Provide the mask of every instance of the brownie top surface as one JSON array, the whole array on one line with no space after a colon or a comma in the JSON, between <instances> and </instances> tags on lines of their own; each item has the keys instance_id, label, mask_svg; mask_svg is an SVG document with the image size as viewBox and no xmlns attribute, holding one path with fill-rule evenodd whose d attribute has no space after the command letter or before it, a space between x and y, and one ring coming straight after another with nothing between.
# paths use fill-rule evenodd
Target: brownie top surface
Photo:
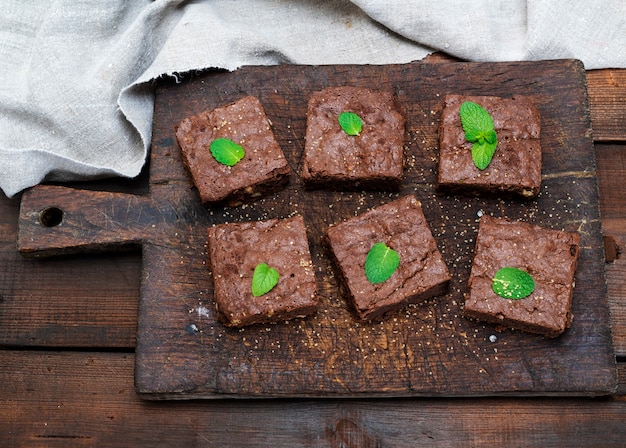
<instances>
[{"instance_id":1,"label":"brownie top surface","mask_svg":"<svg viewBox=\"0 0 626 448\"><path fill-rule=\"evenodd\" d=\"M291 218L239 223L220 224L209 229L209 254L217 301L221 311L236 316L246 316L265 312L269 307L279 312L282 307L290 307L314 304L317 300L316 295L317 287L303 218L299 215ZM277 270L280 276L278 284L268 293L259 297L254 297L250 289L254 270L258 263L266 263Z\"/></svg>"},{"instance_id":2,"label":"brownie top surface","mask_svg":"<svg viewBox=\"0 0 626 448\"><path fill-rule=\"evenodd\" d=\"M356 305L360 309L367 309L374 303L387 301L398 302L403 298L421 293L433 286L449 279L449 274L446 266L442 259L422 211L420 202L413 195L407 195L395 201L382 205L351 219L328 227L326 233L332 250L342 271ZM372 246L379 242L383 242L400 255L400 265L390 278L383 283L371 284L365 275L364 266L367 255Z\"/></svg>"},{"instance_id":3,"label":"brownie top surface","mask_svg":"<svg viewBox=\"0 0 626 448\"><path fill-rule=\"evenodd\" d=\"M523 222L511 221L486 215L481 218L476 245L476 252L470 275L470 291L465 304L466 309L494 315L502 314L509 319L527 322L546 327L564 329L570 304L579 248L580 238L579 234L545 228ZM535 280L535 289L531 295L523 299L515 300L500 298L492 289L492 280L496 272L502 267L514 267L528 272Z\"/></svg>"},{"instance_id":4,"label":"brownie top surface","mask_svg":"<svg viewBox=\"0 0 626 448\"><path fill-rule=\"evenodd\" d=\"M440 154L439 181L443 183L453 183L462 182L468 184L516 185L537 190L541 180L541 151L540 140L541 120L539 111L529 97L517 96L510 98L504 98L488 96L475 96L445 95L440 125ZM471 154L472 143L466 141L459 113L460 105L466 101L475 102L487 110L492 117L498 138L498 145L490 165L482 171L475 167Z\"/></svg>"},{"instance_id":5,"label":"brownie top surface","mask_svg":"<svg viewBox=\"0 0 626 448\"><path fill-rule=\"evenodd\" d=\"M201 192L203 199L217 201L222 199L234 190L263 181L276 170L289 171L288 165L283 153L275 138L262 106L257 97L247 96L231 104L211 110L183 119L176 128L176 136L183 152L185 163L192 174L196 186ZM230 167L216 161L210 151L210 145L216 138L227 138L244 147L245 155L235 166Z\"/></svg>"},{"instance_id":6,"label":"brownie top surface","mask_svg":"<svg viewBox=\"0 0 626 448\"><path fill-rule=\"evenodd\" d=\"M398 107L391 92L370 90L370 89L344 86L327 88L312 94L308 104L304 155L302 171L303 178L314 176L337 176L343 178L359 178L373 176L401 176L403 165L403 151L405 128L405 119ZM338 124L338 116L343 112L354 112L363 120L363 131L357 136L347 135Z\"/></svg>"}]
</instances>

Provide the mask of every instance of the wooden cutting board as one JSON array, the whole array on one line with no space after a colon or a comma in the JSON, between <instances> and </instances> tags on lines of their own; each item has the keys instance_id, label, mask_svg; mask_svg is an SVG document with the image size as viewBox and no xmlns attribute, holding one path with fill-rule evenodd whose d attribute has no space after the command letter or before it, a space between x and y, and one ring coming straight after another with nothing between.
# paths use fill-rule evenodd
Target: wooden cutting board
<instances>
[{"instance_id":1,"label":"wooden cutting board","mask_svg":"<svg viewBox=\"0 0 626 448\"><path fill-rule=\"evenodd\" d=\"M78 190L55 186L37 186L23 195L19 227L19 250L25 255L39 256L81 251L107 250L140 244L143 252L143 270L136 352L136 390L147 399L172 399L250 397L308 397L538 395L596 395L614 392L617 381L609 318L595 161L584 67L576 60L516 63L420 63L380 66L302 66L246 67L231 73L214 71L196 75L179 84L163 83L157 88L150 169L150 193L144 196ZM573 301L574 325L560 337L554 340L473 322L462 317L463 298L471 264L480 213L522 220L549 227L581 232L582 248ZM340 291L320 239L325 227L408 193L418 196L453 279L447 294L388 315L383 320L357 324ZM237 222L287 216L297 213L305 218L321 299L320 311L310 318L229 330L215 319L212 282L206 261L207 228L216 223ZM437 134L442 98L447 93L507 96L520 94L532 96L542 115L543 183L538 199L527 201L447 195L436 192ZM338 84L393 89L407 116L406 167L403 190L399 193L304 191L298 172L304 140L307 100L313 91ZM286 190L248 206L203 208L182 163L173 127L186 116L232 102L247 94L260 98L293 172Z\"/></svg>"}]
</instances>

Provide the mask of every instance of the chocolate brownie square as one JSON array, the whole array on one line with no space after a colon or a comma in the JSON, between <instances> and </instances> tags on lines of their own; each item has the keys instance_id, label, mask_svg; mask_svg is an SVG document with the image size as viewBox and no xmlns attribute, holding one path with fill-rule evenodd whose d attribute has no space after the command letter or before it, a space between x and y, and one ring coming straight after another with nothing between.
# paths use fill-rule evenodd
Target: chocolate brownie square
<instances>
[{"instance_id":1,"label":"chocolate brownie square","mask_svg":"<svg viewBox=\"0 0 626 448\"><path fill-rule=\"evenodd\" d=\"M327 88L312 94L308 104L304 154L301 170L301 176L306 187L311 188L346 189L397 190L401 187L404 161L403 151L405 132L405 118L399 109L391 92L375 91L364 88L343 86ZM350 135L341 128L338 116L344 112L350 112L358 115L362 121L362 131L357 135Z\"/></svg>"},{"instance_id":2,"label":"chocolate brownie square","mask_svg":"<svg viewBox=\"0 0 626 448\"><path fill-rule=\"evenodd\" d=\"M541 120L539 110L528 97L516 96L509 99L491 96L475 96L445 95L439 131L439 152L438 185L443 189L471 193L492 192L512 194L519 197L530 198L535 196L540 192L542 160L542 153L540 141ZM483 170L478 169L474 164L471 153L472 143L467 141L459 113L460 106L466 101L473 102L483 107L492 117L498 141L495 153L489 165Z\"/></svg>"},{"instance_id":3,"label":"chocolate brownie square","mask_svg":"<svg viewBox=\"0 0 626 448\"><path fill-rule=\"evenodd\" d=\"M571 302L574 286L574 278L579 252L580 236L576 233L554 230L523 222L512 221L502 218L496 218L485 215L481 217L475 250L464 307L465 316L511 328L555 338L571 325ZM530 274L535 284L534 291L525 298L517 299L504 298L495 293L492 287L493 277L503 267L517 268Z\"/></svg>"},{"instance_id":4,"label":"chocolate brownie square","mask_svg":"<svg viewBox=\"0 0 626 448\"><path fill-rule=\"evenodd\" d=\"M275 219L253 222L219 224L208 229L208 251L209 265L213 275L215 301L218 317L226 326L241 327L257 323L279 321L309 315L315 312L318 306L317 287L304 221L301 215L286 219ZM252 295L252 277L255 269L261 262L278 271L279 277L278 283L268 292L259 296Z\"/></svg>"},{"instance_id":5,"label":"chocolate brownie square","mask_svg":"<svg viewBox=\"0 0 626 448\"><path fill-rule=\"evenodd\" d=\"M290 169L282 151L274 136L269 121L259 100L252 96L247 96L231 104L211 110L183 119L176 128L175 133L183 155L183 162L191 175L204 205L223 203L233 206L252 201L282 189L289 181ZM212 143L219 138L230 140L243 148L245 155L233 167L217 161L210 149Z\"/></svg>"},{"instance_id":6,"label":"chocolate brownie square","mask_svg":"<svg viewBox=\"0 0 626 448\"><path fill-rule=\"evenodd\" d=\"M365 320L376 318L389 311L397 309L407 304L421 302L431 297L445 292L450 279L449 271L438 249L422 210L420 202L413 195L408 195L338 224L332 225L326 229L325 240L329 247L341 281L359 318ZM400 260L398 267L385 282L372 284L365 274L365 262L371 247L380 242L398 253Z\"/></svg>"}]
</instances>

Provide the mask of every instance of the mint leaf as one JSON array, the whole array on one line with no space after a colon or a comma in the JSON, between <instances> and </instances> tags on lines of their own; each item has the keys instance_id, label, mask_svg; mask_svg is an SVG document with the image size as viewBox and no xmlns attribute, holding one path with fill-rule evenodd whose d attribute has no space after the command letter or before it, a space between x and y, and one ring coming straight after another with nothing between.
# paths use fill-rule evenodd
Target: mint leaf
<instances>
[{"instance_id":1,"label":"mint leaf","mask_svg":"<svg viewBox=\"0 0 626 448\"><path fill-rule=\"evenodd\" d=\"M254 270L252 280L252 294L256 297L262 296L270 291L275 287L279 280L279 274L277 270L269 267L269 265L265 263L259 263Z\"/></svg>"},{"instance_id":2,"label":"mint leaf","mask_svg":"<svg viewBox=\"0 0 626 448\"><path fill-rule=\"evenodd\" d=\"M469 130L465 132L465 137L468 142L474 142L478 141L482 138L484 141L485 139L482 132L477 130Z\"/></svg>"},{"instance_id":3,"label":"mint leaf","mask_svg":"<svg viewBox=\"0 0 626 448\"><path fill-rule=\"evenodd\" d=\"M467 133L471 131L486 132L494 129L493 120L487 111L482 107L476 103L467 101L460 106L460 115L463 129ZM467 140L471 142L475 140Z\"/></svg>"},{"instance_id":4,"label":"mint leaf","mask_svg":"<svg viewBox=\"0 0 626 448\"><path fill-rule=\"evenodd\" d=\"M493 144L497 144L497 135L494 129L490 130L491 131L486 132L484 137L487 142Z\"/></svg>"},{"instance_id":5,"label":"mint leaf","mask_svg":"<svg viewBox=\"0 0 626 448\"><path fill-rule=\"evenodd\" d=\"M487 168L491 161L495 152L497 144L488 143L485 139L483 142L477 142L472 144L472 158L475 165L478 169L483 170Z\"/></svg>"},{"instance_id":6,"label":"mint leaf","mask_svg":"<svg viewBox=\"0 0 626 448\"><path fill-rule=\"evenodd\" d=\"M481 170L485 170L490 163L496 150L498 141L494 126L493 120L488 111L483 108L479 105L473 102L464 102L460 107L460 114L461 122L465 135L467 141L473 143L472 148L472 158L476 167Z\"/></svg>"},{"instance_id":7,"label":"mint leaf","mask_svg":"<svg viewBox=\"0 0 626 448\"><path fill-rule=\"evenodd\" d=\"M338 121L341 127L348 135L355 136L361 134L363 124L361 118L356 114L352 112L342 112L338 117Z\"/></svg>"},{"instance_id":8,"label":"mint leaf","mask_svg":"<svg viewBox=\"0 0 626 448\"><path fill-rule=\"evenodd\" d=\"M365 264L365 273L367 278L372 284L381 283L389 279L398 267L399 266L400 258L396 251L388 247L385 243L380 242L373 245L367 256Z\"/></svg>"},{"instance_id":9,"label":"mint leaf","mask_svg":"<svg viewBox=\"0 0 626 448\"><path fill-rule=\"evenodd\" d=\"M244 148L231 140L226 138L217 138L210 144L210 150L213 156L218 162L231 167L235 165L244 157L245 153Z\"/></svg>"},{"instance_id":10,"label":"mint leaf","mask_svg":"<svg viewBox=\"0 0 626 448\"><path fill-rule=\"evenodd\" d=\"M531 275L524 271L513 267L505 267L497 271L492 281L492 288L494 292L502 298L511 299L521 299L527 297L534 291L535 283Z\"/></svg>"}]
</instances>

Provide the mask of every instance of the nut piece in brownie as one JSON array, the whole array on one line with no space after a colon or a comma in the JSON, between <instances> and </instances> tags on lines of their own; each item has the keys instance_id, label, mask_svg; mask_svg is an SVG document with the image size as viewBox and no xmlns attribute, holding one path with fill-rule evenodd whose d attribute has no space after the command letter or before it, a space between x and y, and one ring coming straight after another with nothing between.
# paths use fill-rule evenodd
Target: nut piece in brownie
<instances>
[{"instance_id":1,"label":"nut piece in brownie","mask_svg":"<svg viewBox=\"0 0 626 448\"><path fill-rule=\"evenodd\" d=\"M541 120L539 110L528 97L515 96L510 99L490 96L475 96L445 95L439 131L439 154L438 183L441 188L460 192L475 193L488 192L505 193L527 198L536 196L540 192L542 160L542 152L540 142ZM497 137L497 146L492 159L488 166L482 170L476 167L472 158L472 144L466 138L459 111L463 102L473 102L485 109L492 118Z\"/></svg>"},{"instance_id":2,"label":"nut piece in brownie","mask_svg":"<svg viewBox=\"0 0 626 448\"><path fill-rule=\"evenodd\" d=\"M208 229L208 256L214 284L214 293L218 319L227 326L240 327L257 323L279 321L308 315L314 313L318 307L317 286L303 218L299 216L286 219L276 219L254 222L220 224ZM260 264L265 264L271 269L275 269L279 275L278 282L268 292L255 296L252 291L252 282L255 269Z\"/></svg>"},{"instance_id":3,"label":"nut piece in brownie","mask_svg":"<svg viewBox=\"0 0 626 448\"><path fill-rule=\"evenodd\" d=\"M288 183L290 170L282 150L276 140L262 106L258 99L250 95L231 104L211 110L183 119L176 128L176 136L182 151L183 161L191 175L204 205L223 203L233 206L252 201L281 189ZM243 148L243 157L232 166L219 162L212 153L211 146L217 139L227 139Z\"/></svg>"},{"instance_id":4,"label":"nut piece in brownie","mask_svg":"<svg viewBox=\"0 0 626 448\"><path fill-rule=\"evenodd\" d=\"M301 170L301 176L306 187L311 188L346 189L397 190L401 187L404 161L403 152L405 132L405 118L399 109L391 92L379 91L355 87L343 86L327 88L312 94L308 104L304 154ZM354 113L360 118L362 127L350 133L344 130L339 122L339 116L343 113Z\"/></svg>"},{"instance_id":5,"label":"nut piece in brownie","mask_svg":"<svg viewBox=\"0 0 626 448\"><path fill-rule=\"evenodd\" d=\"M580 238L579 234L545 228L527 223L492 217L483 215L480 222L475 251L464 308L465 316L511 328L555 338L571 325L571 303L574 286L574 279L579 251ZM493 279L500 268L511 267L529 273L534 282L534 289L526 298L512 299L504 298L494 292Z\"/></svg>"},{"instance_id":6,"label":"nut piece in brownie","mask_svg":"<svg viewBox=\"0 0 626 448\"><path fill-rule=\"evenodd\" d=\"M324 239L329 247L342 285L347 292L358 317L362 320L369 320L410 303L417 303L444 292L451 277L438 249L422 210L420 202L413 195L407 195L389 203L377 207L358 216L328 227ZM366 274L365 264L372 247L378 243L383 243L399 255L399 264L389 278L379 283L372 283Z\"/></svg>"}]
</instances>

